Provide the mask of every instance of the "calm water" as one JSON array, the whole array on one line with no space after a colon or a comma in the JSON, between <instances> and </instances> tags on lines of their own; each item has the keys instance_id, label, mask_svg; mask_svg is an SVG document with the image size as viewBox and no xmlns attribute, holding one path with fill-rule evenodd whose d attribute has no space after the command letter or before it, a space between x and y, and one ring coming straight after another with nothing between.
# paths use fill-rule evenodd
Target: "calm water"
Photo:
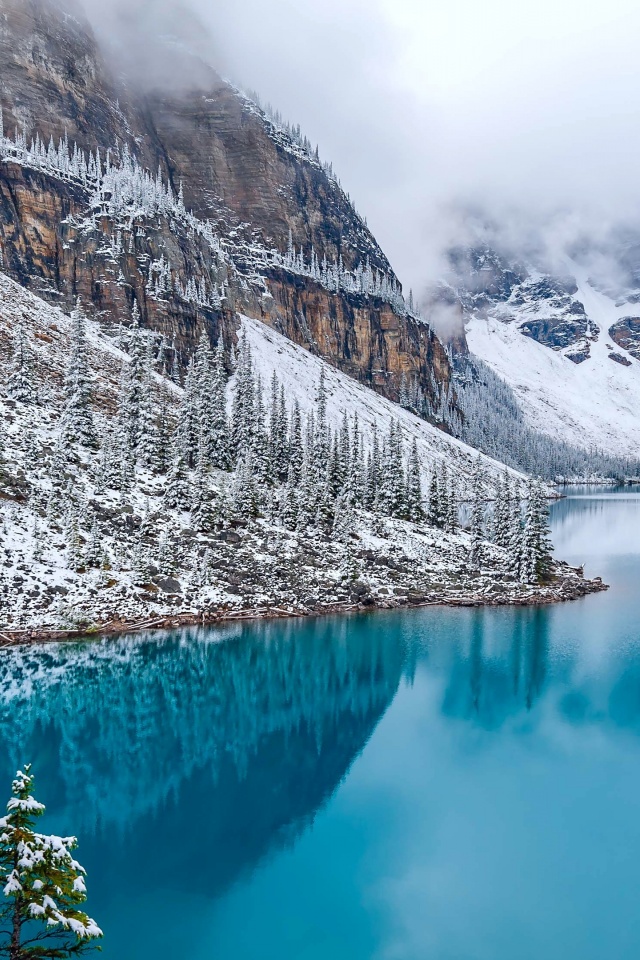
<instances>
[{"instance_id":1,"label":"calm water","mask_svg":"<svg viewBox=\"0 0 640 960\"><path fill-rule=\"evenodd\" d=\"M640 946L640 495L583 490L553 508L557 551L611 582L611 592L561 607L526 610L427 610L164 636L151 642L131 639L3 654L0 664L0 772L6 787L17 764L33 760L50 829L80 835L79 858L89 870L90 910L105 931L104 960L530 960L637 960Z\"/></svg>"}]
</instances>

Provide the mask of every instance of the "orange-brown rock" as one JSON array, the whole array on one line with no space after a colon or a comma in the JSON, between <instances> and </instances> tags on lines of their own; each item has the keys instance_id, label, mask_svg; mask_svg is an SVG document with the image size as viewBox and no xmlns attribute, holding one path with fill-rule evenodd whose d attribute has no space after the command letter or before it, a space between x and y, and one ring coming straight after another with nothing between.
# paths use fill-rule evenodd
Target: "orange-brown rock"
<instances>
[{"instance_id":1,"label":"orange-brown rock","mask_svg":"<svg viewBox=\"0 0 640 960\"><path fill-rule=\"evenodd\" d=\"M73 0L0 0L0 95L5 131L21 130L28 138L68 137L84 150L117 151L126 145L148 171L159 171L177 194L182 184L186 206L213 223L226 253L218 261L203 238L161 217L146 223L143 237L134 232L116 258L109 251L115 226L106 218L87 229L88 195L84 188L12 162L0 162L0 239L4 269L19 282L68 309L78 296L108 325L128 321L136 301L145 323L173 341L185 362L203 327L214 341L221 332L229 342L237 325L237 310L265 320L356 377L396 399L402 373L418 378L425 393L433 394L433 382L448 383L450 372L446 353L428 327L395 311L381 300L330 291L302 276L277 268L256 269L249 253L254 246L286 250L289 239L310 258L312 247L319 259L342 260L346 270L367 262L395 280L386 257L336 181L267 120L262 112L208 68L201 68L195 82L174 90L125 83L108 67L92 31ZM200 306L172 294L162 299L147 296L148 264L164 256L170 263L173 278L184 286L189 281L224 284L226 297L219 309Z\"/></svg>"}]
</instances>

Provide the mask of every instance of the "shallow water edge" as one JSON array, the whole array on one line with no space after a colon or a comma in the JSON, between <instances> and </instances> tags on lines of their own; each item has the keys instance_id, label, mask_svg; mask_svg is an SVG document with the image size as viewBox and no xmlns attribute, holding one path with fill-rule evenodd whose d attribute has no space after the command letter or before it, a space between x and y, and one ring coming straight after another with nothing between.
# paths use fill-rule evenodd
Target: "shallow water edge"
<instances>
[{"instance_id":1,"label":"shallow water edge","mask_svg":"<svg viewBox=\"0 0 640 960\"><path fill-rule=\"evenodd\" d=\"M581 569L556 560L554 576L549 582L541 585L526 585L525 590L520 592L449 594L445 593L401 596L380 601L369 597L359 602L340 602L313 608L290 608L270 607L233 610L224 609L193 612L135 621L118 620L81 629L56 630L50 628L0 631L0 650L29 644L67 640L84 640L91 637L112 636L149 630L164 630L190 626L212 626L241 621L317 618L334 615L435 606L446 607L503 607L507 606L532 607L569 602L610 589L600 577L585 578Z\"/></svg>"}]
</instances>

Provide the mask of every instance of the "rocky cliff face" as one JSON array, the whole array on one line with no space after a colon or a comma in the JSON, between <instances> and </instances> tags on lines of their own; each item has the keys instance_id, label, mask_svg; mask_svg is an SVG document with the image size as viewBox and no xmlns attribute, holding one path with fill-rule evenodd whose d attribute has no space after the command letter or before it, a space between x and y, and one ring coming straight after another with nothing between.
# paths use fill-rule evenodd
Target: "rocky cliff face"
<instances>
[{"instance_id":1,"label":"rocky cliff face","mask_svg":"<svg viewBox=\"0 0 640 960\"><path fill-rule=\"evenodd\" d=\"M145 324L163 333L184 363L203 327L214 340L222 333L228 343L234 336L239 312L264 320L356 377L397 399L402 374L414 378L432 398L450 383L446 353L430 329L408 311L388 261L340 186L303 141L279 128L259 108L199 61L188 82L170 90L117 76L106 63L92 31L73 0L0 0L0 95L4 128L0 168L0 240L4 269L26 287L69 309L78 295L108 325L128 321L136 302ZM171 45L163 53L163 64L177 54Z\"/></svg>"},{"instance_id":2,"label":"rocky cliff face","mask_svg":"<svg viewBox=\"0 0 640 960\"><path fill-rule=\"evenodd\" d=\"M600 334L599 327L589 315L578 295L578 288L574 277L548 274L514 259L503 256L490 247L479 246L453 249L449 256L451 271L447 283L443 283L433 292L432 303L456 303L467 321L470 317L516 325L520 333L563 355L576 364L582 363L589 358L592 344ZM466 345L454 344L455 352L466 353Z\"/></svg>"}]
</instances>

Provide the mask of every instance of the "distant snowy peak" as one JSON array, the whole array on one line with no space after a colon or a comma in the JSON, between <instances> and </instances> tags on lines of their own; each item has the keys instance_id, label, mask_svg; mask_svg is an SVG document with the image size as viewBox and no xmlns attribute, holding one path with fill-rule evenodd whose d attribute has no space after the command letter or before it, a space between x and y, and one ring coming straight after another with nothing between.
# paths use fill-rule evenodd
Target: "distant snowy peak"
<instances>
[{"instance_id":1,"label":"distant snowy peak","mask_svg":"<svg viewBox=\"0 0 640 960\"><path fill-rule=\"evenodd\" d=\"M447 280L450 301L454 296L462 310L467 346L471 353L487 363L512 389L530 426L540 431L579 446L596 448L615 455L636 456L640 441L640 308L634 316L628 298L614 298L596 287L588 269L568 256L554 275L528 264L507 258L486 247L455 250L450 257L452 271Z\"/></svg>"},{"instance_id":2,"label":"distant snowy peak","mask_svg":"<svg viewBox=\"0 0 640 960\"><path fill-rule=\"evenodd\" d=\"M503 323L514 323L522 334L563 355L575 364L585 363L591 353L591 347L602 334L617 346L610 345L611 360L625 366L631 365L631 358L640 359L640 293L628 290L623 293L607 288L591 276L589 270L576 261L565 258L562 273L549 273L539 267L515 258L511 259L486 246L454 248L449 254L451 272L447 280L447 287L462 307L465 318L495 319ZM586 307L587 302L594 308L590 314Z\"/></svg>"}]
</instances>

